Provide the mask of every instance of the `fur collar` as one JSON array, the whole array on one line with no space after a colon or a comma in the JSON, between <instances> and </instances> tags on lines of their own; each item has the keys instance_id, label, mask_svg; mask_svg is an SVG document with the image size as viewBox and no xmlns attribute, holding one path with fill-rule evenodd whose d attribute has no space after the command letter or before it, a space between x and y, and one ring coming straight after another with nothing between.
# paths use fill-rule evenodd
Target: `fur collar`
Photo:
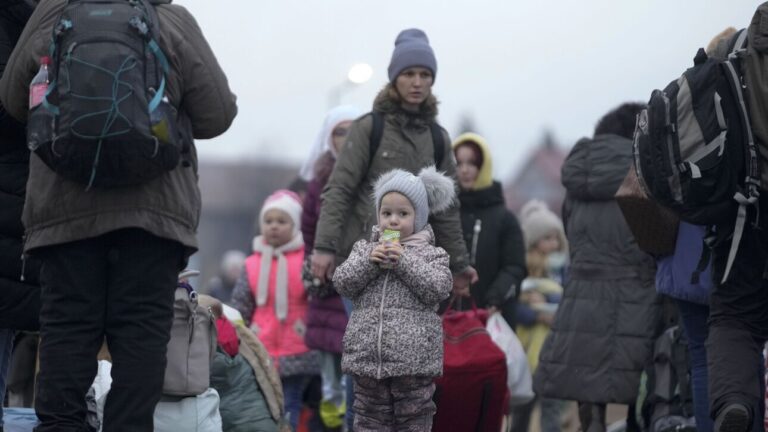
<instances>
[{"instance_id":1,"label":"fur collar","mask_svg":"<svg viewBox=\"0 0 768 432\"><path fill-rule=\"evenodd\" d=\"M400 124L417 128L428 127L430 123L435 122L438 114L438 101L434 95L430 94L426 101L419 106L419 112L415 113L406 110L400 105L399 96L391 83L389 83L378 93L373 105L373 110L386 114L392 115L396 120Z\"/></svg>"}]
</instances>

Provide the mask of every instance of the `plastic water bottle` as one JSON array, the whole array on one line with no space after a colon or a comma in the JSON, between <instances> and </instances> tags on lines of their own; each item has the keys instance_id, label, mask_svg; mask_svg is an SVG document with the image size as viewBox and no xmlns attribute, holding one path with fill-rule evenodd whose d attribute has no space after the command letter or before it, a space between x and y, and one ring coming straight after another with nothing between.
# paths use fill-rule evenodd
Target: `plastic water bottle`
<instances>
[{"instance_id":1,"label":"plastic water bottle","mask_svg":"<svg viewBox=\"0 0 768 432\"><path fill-rule=\"evenodd\" d=\"M44 97L48 89L49 83L49 66L52 60L47 56L40 57L40 68L38 72L30 83L29 100L29 108L30 110L42 103Z\"/></svg>"},{"instance_id":2,"label":"plastic water bottle","mask_svg":"<svg viewBox=\"0 0 768 432\"><path fill-rule=\"evenodd\" d=\"M27 126L27 144L30 150L35 151L41 146L49 144L53 141L54 121L55 121L53 113L41 105L50 84L49 66L51 62L50 57L45 56L40 58L40 69L33 79L30 84L29 99L29 114Z\"/></svg>"}]
</instances>

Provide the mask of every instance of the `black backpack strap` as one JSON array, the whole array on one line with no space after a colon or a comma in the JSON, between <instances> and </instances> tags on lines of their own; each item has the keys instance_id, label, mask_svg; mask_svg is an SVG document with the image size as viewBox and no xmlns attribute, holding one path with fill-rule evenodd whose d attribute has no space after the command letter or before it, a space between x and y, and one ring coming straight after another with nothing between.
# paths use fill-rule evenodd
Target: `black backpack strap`
<instances>
[{"instance_id":1,"label":"black backpack strap","mask_svg":"<svg viewBox=\"0 0 768 432\"><path fill-rule=\"evenodd\" d=\"M760 182L760 163L757 147L754 140L746 102L744 96L744 90L748 91L742 82L741 63L747 42L747 31L743 30L735 37L734 46L727 60L723 62L726 78L735 97L742 129L745 134L745 165L746 177L743 189L737 192L734 197L739 205L730 249L723 277L720 283L725 283L729 276L746 224L748 206L753 206L759 211L758 203ZM754 224L758 223L759 217L756 217Z\"/></svg>"},{"instance_id":2,"label":"black backpack strap","mask_svg":"<svg viewBox=\"0 0 768 432\"><path fill-rule=\"evenodd\" d=\"M698 284L700 281L700 276L707 268L709 264L711 256L711 250L706 240L702 239L702 251L697 266L691 276L690 284Z\"/></svg>"},{"instance_id":3,"label":"black backpack strap","mask_svg":"<svg viewBox=\"0 0 768 432\"><path fill-rule=\"evenodd\" d=\"M382 139L384 126L384 119L382 113L376 111L372 111L368 114L372 116L372 127L369 139L370 156L369 157L369 168L371 166L380 145Z\"/></svg>"},{"instance_id":4,"label":"black backpack strap","mask_svg":"<svg viewBox=\"0 0 768 432\"><path fill-rule=\"evenodd\" d=\"M676 382L679 398L679 402L682 413L685 417L689 417L694 414L688 409L692 408L690 404L692 397L691 383L689 374L688 357L688 341L680 325L675 331L671 355L670 362L674 369L675 373Z\"/></svg>"},{"instance_id":5,"label":"black backpack strap","mask_svg":"<svg viewBox=\"0 0 768 432\"><path fill-rule=\"evenodd\" d=\"M444 158L445 148L445 142L443 132L443 128L436 122L432 122L430 126L434 149L434 156L435 166L439 169L442 162Z\"/></svg>"}]
</instances>

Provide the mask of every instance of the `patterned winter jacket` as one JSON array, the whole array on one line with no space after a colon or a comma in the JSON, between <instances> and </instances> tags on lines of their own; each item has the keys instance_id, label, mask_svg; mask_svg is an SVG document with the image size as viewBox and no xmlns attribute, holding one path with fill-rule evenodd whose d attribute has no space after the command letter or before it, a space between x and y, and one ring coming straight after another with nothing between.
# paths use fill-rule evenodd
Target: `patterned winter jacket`
<instances>
[{"instance_id":1,"label":"patterned winter jacket","mask_svg":"<svg viewBox=\"0 0 768 432\"><path fill-rule=\"evenodd\" d=\"M434 233L429 225L422 231L401 241L404 251L399 263L391 270L382 269L369 261L371 252L378 242L378 230L374 231L371 241L361 240L355 243L349 258L336 270L333 279L334 286L341 295L352 299L354 307L344 338L344 349L342 359L343 373L380 379L403 376L438 376L442 374L443 364L443 338L441 320L436 312L438 304L449 296L452 288L452 279L447 251L434 245Z\"/></svg>"}]
</instances>

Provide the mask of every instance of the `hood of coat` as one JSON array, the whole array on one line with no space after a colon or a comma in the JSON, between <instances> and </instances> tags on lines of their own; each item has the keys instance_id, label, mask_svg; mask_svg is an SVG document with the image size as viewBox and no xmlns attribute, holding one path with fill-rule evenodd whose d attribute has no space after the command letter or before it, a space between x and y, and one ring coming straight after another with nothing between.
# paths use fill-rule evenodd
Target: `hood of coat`
<instances>
[{"instance_id":1,"label":"hood of coat","mask_svg":"<svg viewBox=\"0 0 768 432\"><path fill-rule=\"evenodd\" d=\"M435 121L438 114L438 102L435 96L431 92L425 102L420 105L418 113L405 110L397 99L397 94L394 86L388 83L378 94L374 101L373 110L386 114L392 115L400 123L405 126L421 128L425 128Z\"/></svg>"},{"instance_id":2,"label":"hood of coat","mask_svg":"<svg viewBox=\"0 0 768 432\"><path fill-rule=\"evenodd\" d=\"M334 160L337 156L337 152L334 147L332 134L335 128L341 123L348 121L352 121L363 115L363 111L354 106L348 105L342 105L333 108L327 113L322 126L318 133L306 159L300 170L299 174L301 178L308 182L312 180L318 172L327 166L327 160L322 165L318 166L319 160L329 154Z\"/></svg>"},{"instance_id":3,"label":"hood of coat","mask_svg":"<svg viewBox=\"0 0 768 432\"><path fill-rule=\"evenodd\" d=\"M613 200L614 196L624 179L632 163L633 155L632 140L616 135L598 135L591 139L586 138L579 140L566 159L562 168L562 183L573 197L586 201L602 201Z\"/></svg>"},{"instance_id":4,"label":"hood of coat","mask_svg":"<svg viewBox=\"0 0 768 432\"><path fill-rule=\"evenodd\" d=\"M482 155L482 163L479 169L478 176L474 184L474 189L479 190L487 188L493 184L492 171L492 159L488 143L485 138L475 133L468 132L461 135L455 139L452 145L452 148L455 153L457 147L464 143L471 142L476 144Z\"/></svg>"},{"instance_id":5,"label":"hood of coat","mask_svg":"<svg viewBox=\"0 0 768 432\"><path fill-rule=\"evenodd\" d=\"M502 187L500 183L496 181L492 181L491 185L483 189L467 191L460 191L458 197L461 204L461 209L477 209L490 207L505 204Z\"/></svg>"}]
</instances>

